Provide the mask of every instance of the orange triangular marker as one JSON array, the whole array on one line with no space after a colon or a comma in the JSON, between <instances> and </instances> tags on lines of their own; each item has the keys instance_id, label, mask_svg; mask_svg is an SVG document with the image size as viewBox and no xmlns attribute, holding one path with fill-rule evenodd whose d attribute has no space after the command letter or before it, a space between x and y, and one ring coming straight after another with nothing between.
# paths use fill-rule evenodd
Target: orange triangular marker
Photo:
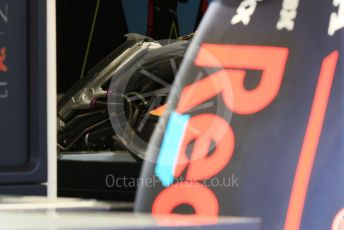
<instances>
[{"instance_id":1,"label":"orange triangular marker","mask_svg":"<svg viewBox=\"0 0 344 230\"><path fill-rule=\"evenodd\" d=\"M154 108L156 109L150 111L149 114L160 117L161 116L163 115L166 110L167 107L166 104L157 108Z\"/></svg>"}]
</instances>

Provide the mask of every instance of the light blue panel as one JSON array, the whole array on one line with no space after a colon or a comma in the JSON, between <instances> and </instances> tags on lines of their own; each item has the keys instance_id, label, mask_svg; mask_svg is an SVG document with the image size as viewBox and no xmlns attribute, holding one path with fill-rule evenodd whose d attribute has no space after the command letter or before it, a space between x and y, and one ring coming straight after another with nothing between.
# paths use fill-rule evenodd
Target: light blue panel
<instances>
[{"instance_id":1,"label":"light blue panel","mask_svg":"<svg viewBox=\"0 0 344 230\"><path fill-rule=\"evenodd\" d=\"M172 184L174 179L173 174L177 158L178 153L187 124L190 118L190 115L182 115L175 112L172 112L169 119L166 130L165 135L161 147L156 166L155 171L156 176L161 180L162 184L166 187Z\"/></svg>"}]
</instances>

